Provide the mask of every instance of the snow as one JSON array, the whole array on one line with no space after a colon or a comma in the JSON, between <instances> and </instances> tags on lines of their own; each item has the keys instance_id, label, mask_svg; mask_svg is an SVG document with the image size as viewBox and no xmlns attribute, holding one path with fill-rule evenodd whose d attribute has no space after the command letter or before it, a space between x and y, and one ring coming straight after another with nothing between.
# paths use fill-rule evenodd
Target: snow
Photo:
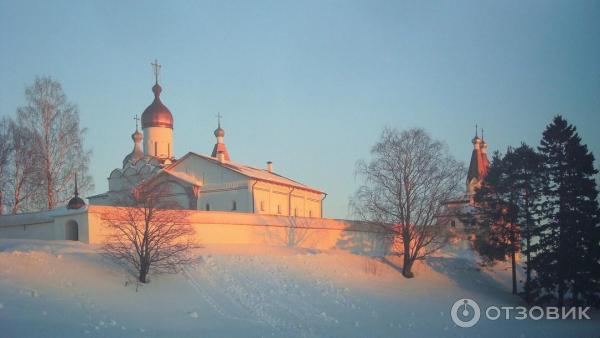
<instances>
[{"instance_id":1,"label":"snow","mask_svg":"<svg viewBox=\"0 0 600 338\"><path fill-rule=\"evenodd\" d=\"M278 337L534 337L595 336L600 323L597 312L591 312L592 321L482 320L473 328L459 328L450 319L450 307L459 298L472 298L481 305L512 306L522 305L519 298L510 295L510 271L501 266L492 270L480 268L466 250L447 251L415 266L415 279L404 279L399 272L396 259L380 260L351 254L340 250L321 252L308 250L248 245L208 245L198 250L195 262L176 275L152 275L150 284L139 285L126 269L101 255L98 247L67 241L0 240L0 337Z\"/></svg>"}]
</instances>

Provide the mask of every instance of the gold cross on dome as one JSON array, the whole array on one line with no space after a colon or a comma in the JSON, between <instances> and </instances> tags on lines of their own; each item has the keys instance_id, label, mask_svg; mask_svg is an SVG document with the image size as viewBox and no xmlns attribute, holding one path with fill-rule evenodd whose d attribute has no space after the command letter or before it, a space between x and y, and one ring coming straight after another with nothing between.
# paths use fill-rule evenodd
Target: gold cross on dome
<instances>
[{"instance_id":1,"label":"gold cross on dome","mask_svg":"<svg viewBox=\"0 0 600 338\"><path fill-rule=\"evenodd\" d=\"M137 113L134 118L134 119L136 122L136 132L138 129L138 123L140 120L140 119L137 115Z\"/></svg>"},{"instance_id":2,"label":"gold cross on dome","mask_svg":"<svg viewBox=\"0 0 600 338\"><path fill-rule=\"evenodd\" d=\"M155 60L151 65L154 69L155 78L155 82L158 83L158 79L161 67L163 66L161 65L160 65L156 59Z\"/></svg>"},{"instance_id":3,"label":"gold cross on dome","mask_svg":"<svg viewBox=\"0 0 600 338\"><path fill-rule=\"evenodd\" d=\"M216 116L218 119L218 126L220 129L220 123L222 117L223 117L219 112Z\"/></svg>"}]
</instances>

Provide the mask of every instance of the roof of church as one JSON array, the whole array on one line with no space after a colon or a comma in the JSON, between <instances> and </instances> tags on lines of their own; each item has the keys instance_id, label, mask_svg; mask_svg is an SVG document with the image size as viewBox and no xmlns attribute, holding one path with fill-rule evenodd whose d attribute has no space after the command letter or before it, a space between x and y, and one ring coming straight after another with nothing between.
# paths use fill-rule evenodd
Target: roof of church
<instances>
[{"instance_id":1,"label":"roof of church","mask_svg":"<svg viewBox=\"0 0 600 338\"><path fill-rule=\"evenodd\" d=\"M294 187L319 193L324 193L324 192L288 178L269 171L265 169L261 169L229 161L223 162L219 162L216 158L192 152L189 152L181 158L175 163L164 169L168 171L171 168L182 162L187 156L196 156L207 160L227 168L250 178L263 181Z\"/></svg>"},{"instance_id":2,"label":"roof of church","mask_svg":"<svg viewBox=\"0 0 600 338\"><path fill-rule=\"evenodd\" d=\"M477 146L473 149L468 172L467 181L468 182L475 178L480 180L484 178L487 173L489 166L489 161L485 152L481 149L484 144L484 141L477 137L473 141L474 145L476 142L482 146Z\"/></svg>"},{"instance_id":3,"label":"roof of church","mask_svg":"<svg viewBox=\"0 0 600 338\"><path fill-rule=\"evenodd\" d=\"M155 97L153 102L146 108L142 115L141 122L142 120L142 128L153 127L165 127L173 129L173 117L169 109L161 102L160 98L160 94L162 90L161 86L157 82L152 88Z\"/></svg>"},{"instance_id":4,"label":"roof of church","mask_svg":"<svg viewBox=\"0 0 600 338\"><path fill-rule=\"evenodd\" d=\"M75 180L74 197L70 199L67 205L67 209L79 209L85 206L86 205L85 201L81 198L79 196L78 192L77 179L77 175L75 175Z\"/></svg>"},{"instance_id":5,"label":"roof of church","mask_svg":"<svg viewBox=\"0 0 600 338\"><path fill-rule=\"evenodd\" d=\"M214 146L211 156L215 158L216 158L218 153L222 152L224 155L224 159L228 161L230 161L230 156L227 149L225 144L223 143L216 143Z\"/></svg>"}]
</instances>

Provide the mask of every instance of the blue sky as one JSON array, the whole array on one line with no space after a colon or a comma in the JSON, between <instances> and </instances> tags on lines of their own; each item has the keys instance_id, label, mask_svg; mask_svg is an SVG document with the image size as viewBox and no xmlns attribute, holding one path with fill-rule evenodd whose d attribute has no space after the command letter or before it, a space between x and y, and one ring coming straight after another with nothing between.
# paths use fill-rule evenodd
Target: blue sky
<instances>
[{"instance_id":1,"label":"blue sky","mask_svg":"<svg viewBox=\"0 0 600 338\"><path fill-rule=\"evenodd\" d=\"M153 74L149 63L157 57L162 66L163 101L175 115L174 150L178 157L190 150L208 154L213 147L217 112L222 112L227 146L234 161L262 167L268 159L274 162L275 171L326 191L325 216L347 217L347 201L359 184L354 179L354 163L366 156L385 125L402 129L421 126L446 143L457 159L468 162L475 122L484 128L491 151L524 142L537 145L544 127L559 112L577 126L584 140L597 155L600 149L600 1L210 1L0 1L0 115L13 115L17 107L24 104L24 89L39 75L49 75L60 81L70 100L79 106L82 125L89 129L85 144L93 150L91 171L98 193L107 189L106 177L132 148L133 116L141 113L152 100Z\"/></svg>"}]
</instances>

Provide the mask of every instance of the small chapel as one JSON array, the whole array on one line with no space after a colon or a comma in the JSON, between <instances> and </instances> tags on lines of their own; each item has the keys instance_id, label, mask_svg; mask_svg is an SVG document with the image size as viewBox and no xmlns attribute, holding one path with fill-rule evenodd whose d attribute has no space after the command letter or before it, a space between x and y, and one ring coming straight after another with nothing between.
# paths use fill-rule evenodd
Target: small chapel
<instances>
[{"instance_id":1,"label":"small chapel","mask_svg":"<svg viewBox=\"0 0 600 338\"><path fill-rule=\"evenodd\" d=\"M133 143L132 151L123 158L122 165L112 171L108 178L108 191L87 198L90 205L118 206L141 184L164 188L166 199L176 208L193 210L218 211L321 218L323 214L323 201L326 196L325 192L283 176L274 170L272 162L267 162L265 168L258 168L235 162L232 157L225 143L225 131L221 125L221 117L219 113L217 127L214 132L215 142L209 155L190 151L180 158L174 156L173 132L175 124L173 114L161 100L162 88L158 80L160 65L154 61L155 83L152 88L154 99L141 115L141 133L138 128L136 115L136 129L131 136Z\"/></svg>"}]
</instances>

